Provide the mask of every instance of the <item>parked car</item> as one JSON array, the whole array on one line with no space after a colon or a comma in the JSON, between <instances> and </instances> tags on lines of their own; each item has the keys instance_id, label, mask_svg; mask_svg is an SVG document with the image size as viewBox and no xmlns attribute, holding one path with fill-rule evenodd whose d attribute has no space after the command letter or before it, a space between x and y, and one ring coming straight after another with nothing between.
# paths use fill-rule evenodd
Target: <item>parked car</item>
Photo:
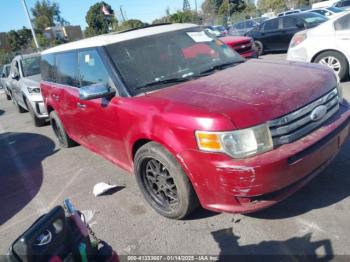
<instances>
[{"instance_id":1,"label":"parked car","mask_svg":"<svg viewBox=\"0 0 350 262\"><path fill-rule=\"evenodd\" d=\"M259 55L269 51L287 51L289 46L290 41L295 33L305 29L314 27L328 20L327 18L321 15L312 13L299 13L286 16L279 17L265 21L260 25L254 29L245 34L247 36L252 37L255 41L256 47L257 45Z\"/></svg>"},{"instance_id":2,"label":"parked car","mask_svg":"<svg viewBox=\"0 0 350 262\"><path fill-rule=\"evenodd\" d=\"M296 10L288 10L277 14L277 18L278 17L294 14L303 12L299 9L294 9Z\"/></svg>"},{"instance_id":3,"label":"parked car","mask_svg":"<svg viewBox=\"0 0 350 262\"><path fill-rule=\"evenodd\" d=\"M205 208L216 211L233 212L252 212L272 205L292 194L317 175L337 154L349 135L349 125L350 109L342 98L335 74L327 68L320 65L261 61L254 59L246 61L217 39L206 34L201 27L191 24L169 24L116 34L103 35L57 46L42 52L42 76L41 89L53 129L62 147L70 147L76 141L130 172L134 172L138 185L146 200L155 210L166 217L180 219L192 212L199 203ZM204 51L193 54L200 46ZM205 52L203 45L211 51Z\"/></svg>"},{"instance_id":4,"label":"parked car","mask_svg":"<svg viewBox=\"0 0 350 262\"><path fill-rule=\"evenodd\" d=\"M223 26L222 25L218 25L216 26L209 26L205 27L210 30L208 31L212 33L217 37L222 37L227 35L228 33L227 29Z\"/></svg>"},{"instance_id":5,"label":"parked car","mask_svg":"<svg viewBox=\"0 0 350 262\"><path fill-rule=\"evenodd\" d=\"M7 64L2 67L1 75L1 79L0 82L1 86L4 90L6 95L7 100L10 100L11 98L11 96L8 88L8 84L10 73L10 64Z\"/></svg>"},{"instance_id":6,"label":"parked car","mask_svg":"<svg viewBox=\"0 0 350 262\"><path fill-rule=\"evenodd\" d=\"M249 37L239 36L226 36L219 39L223 42L237 52L243 57L246 58L256 58L258 57L258 53L255 47L254 41L253 39Z\"/></svg>"},{"instance_id":7,"label":"parked car","mask_svg":"<svg viewBox=\"0 0 350 262\"><path fill-rule=\"evenodd\" d=\"M268 20L268 18L262 17L260 18L256 18L247 20L231 25L228 30L228 34L232 36L244 36L244 34L258 26L258 25L264 21Z\"/></svg>"},{"instance_id":8,"label":"parked car","mask_svg":"<svg viewBox=\"0 0 350 262\"><path fill-rule=\"evenodd\" d=\"M327 7L323 8L319 8L310 10L307 10L307 12L311 12L315 13L328 17L330 17L339 13L344 12L344 9L343 9L336 7Z\"/></svg>"},{"instance_id":9,"label":"parked car","mask_svg":"<svg viewBox=\"0 0 350 262\"><path fill-rule=\"evenodd\" d=\"M338 15L318 27L312 29L299 32L293 38L290 45L287 56L287 59L293 61L312 62L326 65L335 71L341 80L345 79L349 75L350 61L350 13L349 12Z\"/></svg>"},{"instance_id":10,"label":"parked car","mask_svg":"<svg viewBox=\"0 0 350 262\"><path fill-rule=\"evenodd\" d=\"M341 0L343 1L339 1L334 4L335 7L341 8L346 10L350 10L350 0Z\"/></svg>"},{"instance_id":11,"label":"parked car","mask_svg":"<svg viewBox=\"0 0 350 262\"><path fill-rule=\"evenodd\" d=\"M40 126L44 125L48 117L46 109L44 105L43 100L40 89L40 82L41 78L40 71L40 54L35 53L33 54L16 56L13 60L11 64L11 68L10 72L11 76L11 80L9 81L9 85L11 92L12 99L17 107L19 112L22 113L29 111L33 119L35 126Z\"/></svg>"},{"instance_id":12,"label":"parked car","mask_svg":"<svg viewBox=\"0 0 350 262\"><path fill-rule=\"evenodd\" d=\"M334 6L334 4L339 0L329 0L327 1L323 1L312 4L312 9L318 8L329 7Z\"/></svg>"}]
</instances>

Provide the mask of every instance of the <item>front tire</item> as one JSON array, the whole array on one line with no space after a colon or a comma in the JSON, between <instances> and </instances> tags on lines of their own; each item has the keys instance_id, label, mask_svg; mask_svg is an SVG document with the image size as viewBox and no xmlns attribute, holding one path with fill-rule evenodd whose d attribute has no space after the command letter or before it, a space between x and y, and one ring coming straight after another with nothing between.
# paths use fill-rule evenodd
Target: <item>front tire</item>
<instances>
[{"instance_id":1,"label":"front tire","mask_svg":"<svg viewBox=\"0 0 350 262\"><path fill-rule=\"evenodd\" d=\"M257 53L259 57L260 56L264 54L264 50L262 42L258 41L256 41L254 42L257 49Z\"/></svg>"},{"instance_id":2,"label":"front tire","mask_svg":"<svg viewBox=\"0 0 350 262\"><path fill-rule=\"evenodd\" d=\"M338 74L340 80L344 80L347 76L349 71L349 67L348 62L345 56L338 52L334 51L327 51L320 54L315 58L314 62L317 63L325 65L332 69L334 72Z\"/></svg>"},{"instance_id":3,"label":"front tire","mask_svg":"<svg viewBox=\"0 0 350 262\"><path fill-rule=\"evenodd\" d=\"M31 103L26 100L26 103L30 113L33 120L33 122L36 127L40 127L45 125L46 124L46 120L42 118L38 118L36 115L32 106Z\"/></svg>"},{"instance_id":4,"label":"front tire","mask_svg":"<svg viewBox=\"0 0 350 262\"><path fill-rule=\"evenodd\" d=\"M62 123L57 114L55 111L52 111L49 116L51 125L54 132L58 140L60 146L64 148L67 148L75 146L77 143L69 137L64 128Z\"/></svg>"},{"instance_id":5,"label":"front tire","mask_svg":"<svg viewBox=\"0 0 350 262\"><path fill-rule=\"evenodd\" d=\"M191 213L194 209L198 207L199 203L195 192L190 181L180 165L171 153L158 143L150 142L140 148L136 153L134 163L134 171L138 185L146 200L150 204L152 208L160 214L168 218L175 219L182 219Z\"/></svg>"},{"instance_id":6,"label":"front tire","mask_svg":"<svg viewBox=\"0 0 350 262\"><path fill-rule=\"evenodd\" d=\"M7 100L11 100L11 96L8 94L6 94L6 98Z\"/></svg>"}]
</instances>

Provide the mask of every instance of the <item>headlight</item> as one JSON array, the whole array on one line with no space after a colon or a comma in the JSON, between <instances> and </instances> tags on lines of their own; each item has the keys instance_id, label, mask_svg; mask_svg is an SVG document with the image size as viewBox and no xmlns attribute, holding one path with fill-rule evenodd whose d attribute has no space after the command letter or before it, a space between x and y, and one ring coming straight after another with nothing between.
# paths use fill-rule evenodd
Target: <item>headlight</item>
<instances>
[{"instance_id":1,"label":"headlight","mask_svg":"<svg viewBox=\"0 0 350 262\"><path fill-rule=\"evenodd\" d=\"M27 87L28 92L31 94L39 94L40 92L40 88L38 87Z\"/></svg>"},{"instance_id":2,"label":"headlight","mask_svg":"<svg viewBox=\"0 0 350 262\"><path fill-rule=\"evenodd\" d=\"M267 125L263 124L255 127L228 132L216 132L196 131L195 136L196 134L197 143L200 150L212 152L220 152L225 153L229 155L234 158L243 158L251 156L265 152L273 149L273 143L270 131Z\"/></svg>"}]
</instances>

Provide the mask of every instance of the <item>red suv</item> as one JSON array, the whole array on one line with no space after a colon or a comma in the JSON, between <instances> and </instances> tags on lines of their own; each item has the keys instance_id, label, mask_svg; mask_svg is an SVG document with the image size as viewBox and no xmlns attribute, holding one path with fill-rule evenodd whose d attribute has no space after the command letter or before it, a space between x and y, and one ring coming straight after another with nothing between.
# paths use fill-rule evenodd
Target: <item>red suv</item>
<instances>
[{"instance_id":1,"label":"red suv","mask_svg":"<svg viewBox=\"0 0 350 262\"><path fill-rule=\"evenodd\" d=\"M307 183L334 158L349 135L349 107L342 98L336 76L332 71L319 65L284 62L246 61L229 47L209 35L196 25L186 24L172 24L119 33L98 36L54 47L42 53L42 78L41 87L53 129L62 147L70 147L76 142L103 156L117 165L135 174L139 187L148 203L158 212L166 217L179 219L185 217L200 204L210 210L229 212L252 212L272 205L288 196Z\"/></svg>"}]
</instances>

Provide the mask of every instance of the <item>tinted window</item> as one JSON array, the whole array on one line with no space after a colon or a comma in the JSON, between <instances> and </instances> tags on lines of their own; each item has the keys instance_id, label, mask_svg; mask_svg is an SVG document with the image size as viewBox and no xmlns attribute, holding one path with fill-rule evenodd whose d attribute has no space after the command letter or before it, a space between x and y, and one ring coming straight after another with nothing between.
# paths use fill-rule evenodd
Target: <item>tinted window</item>
<instances>
[{"instance_id":1,"label":"tinted window","mask_svg":"<svg viewBox=\"0 0 350 262\"><path fill-rule=\"evenodd\" d=\"M297 19L293 17L290 17L286 16L288 17L283 17L283 28L296 28L297 26L296 27L297 21Z\"/></svg>"},{"instance_id":2,"label":"tinted window","mask_svg":"<svg viewBox=\"0 0 350 262\"><path fill-rule=\"evenodd\" d=\"M87 51L79 52L79 66L80 86L86 86L100 83L106 86L110 86L109 81L110 81L108 73L99 55L96 50L91 50Z\"/></svg>"},{"instance_id":3,"label":"tinted window","mask_svg":"<svg viewBox=\"0 0 350 262\"><path fill-rule=\"evenodd\" d=\"M344 7L350 6L350 1L343 1L342 4L343 8Z\"/></svg>"},{"instance_id":4,"label":"tinted window","mask_svg":"<svg viewBox=\"0 0 350 262\"><path fill-rule=\"evenodd\" d=\"M300 16L305 22L305 23L310 24L319 24L324 22L328 20L328 18L319 14L315 13L314 13L309 12L305 13Z\"/></svg>"},{"instance_id":5,"label":"tinted window","mask_svg":"<svg viewBox=\"0 0 350 262\"><path fill-rule=\"evenodd\" d=\"M60 84L72 86L77 86L76 76L77 62L77 57L75 52L70 52L68 53L57 54L56 57L56 68L57 66L56 82Z\"/></svg>"},{"instance_id":6,"label":"tinted window","mask_svg":"<svg viewBox=\"0 0 350 262\"><path fill-rule=\"evenodd\" d=\"M50 54L42 56L41 67L41 74L42 80L52 82L54 82L54 68L55 64L54 60L54 56L53 54Z\"/></svg>"},{"instance_id":7,"label":"tinted window","mask_svg":"<svg viewBox=\"0 0 350 262\"><path fill-rule=\"evenodd\" d=\"M268 21L267 20L264 24L264 28L263 26L264 31L277 30L279 25L279 19L273 19Z\"/></svg>"},{"instance_id":8,"label":"tinted window","mask_svg":"<svg viewBox=\"0 0 350 262\"><path fill-rule=\"evenodd\" d=\"M312 10L311 12L317 13L322 15L326 15L327 11L325 10Z\"/></svg>"},{"instance_id":9,"label":"tinted window","mask_svg":"<svg viewBox=\"0 0 350 262\"><path fill-rule=\"evenodd\" d=\"M331 11L335 13L340 13L344 11L343 9L335 7L330 7L326 8L326 9Z\"/></svg>"},{"instance_id":10,"label":"tinted window","mask_svg":"<svg viewBox=\"0 0 350 262\"><path fill-rule=\"evenodd\" d=\"M339 31L342 30L350 30L350 14L348 14L340 18L336 21L335 22L334 24L335 30Z\"/></svg>"}]
</instances>

